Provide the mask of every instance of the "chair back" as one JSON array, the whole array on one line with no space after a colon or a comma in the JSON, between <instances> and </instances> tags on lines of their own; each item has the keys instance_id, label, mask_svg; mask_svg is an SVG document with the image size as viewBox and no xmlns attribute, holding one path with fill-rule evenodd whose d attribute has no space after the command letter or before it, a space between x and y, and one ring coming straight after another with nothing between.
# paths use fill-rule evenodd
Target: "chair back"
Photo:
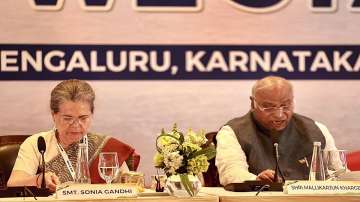
<instances>
[{"instance_id":1,"label":"chair back","mask_svg":"<svg viewBox=\"0 0 360 202\"><path fill-rule=\"evenodd\" d=\"M219 174L217 168L215 164L215 158L214 158L209 161L209 167L207 171L208 172L203 173L204 183L206 187L217 187L221 186L219 179ZM216 147L216 138L217 132L210 132L205 135L207 139L207 144L206 142L205 147L210 145L212 142Z\"/></svg>"},{"instance_id":2,"label":"chair back","mask_svg":"<svg viewBox=\"0 0 360 202\"><path fill-rule=\"evenodd\" d=\"M360 150L358 151L354 151L346 154L347 164L348 169L352 171L360 171Z\"/></svg>"},{"instance_id":3,"label":"chair back","mask_svg":"<svg viewBox=\"0 0 360 202\"><path fill-rule=\"evenodd\" d=\"M30 136L27 135L7 135L3 136L0 136L0 188L2 188L6 187L7 180L9 179L13 167L18 154L19 149L22 142L28 137Z\"/></svg>"}]
</instances>

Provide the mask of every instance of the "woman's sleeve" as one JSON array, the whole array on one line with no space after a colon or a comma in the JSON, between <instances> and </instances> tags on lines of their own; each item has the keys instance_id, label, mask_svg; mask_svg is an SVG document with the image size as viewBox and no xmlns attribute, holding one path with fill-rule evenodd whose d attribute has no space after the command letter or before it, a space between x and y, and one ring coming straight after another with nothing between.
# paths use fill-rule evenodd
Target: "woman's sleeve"
<instances>
[{"instance_id":1,"label":"woman's sleeve","mask_svg":"<svg viewBox=\"0 0 360 202\"><path fill-rule=\"evenodd\" d=\"M33 140L37 138L29 137L21 144L16 161L14 165L13 170L23 171L30 175L35 175L38 169L39 163L39 158L37 154L37 150L36 145Z\"/></svg>"}]
</instances>

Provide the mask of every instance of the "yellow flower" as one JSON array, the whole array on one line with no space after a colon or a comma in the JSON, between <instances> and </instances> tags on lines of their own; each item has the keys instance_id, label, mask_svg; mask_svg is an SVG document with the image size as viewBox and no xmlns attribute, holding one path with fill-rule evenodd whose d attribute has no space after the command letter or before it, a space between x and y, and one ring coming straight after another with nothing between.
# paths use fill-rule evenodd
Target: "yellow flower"
<instances>
[{"instance_id":1,"label":"yellow flower","mask_svg":"<svg viewBox=\"0 0 360 202\"><path fill-rule=\"evenodd\" d=\"M187 133L187 135L185 137L185 142L189 142L195 144L199 146L201 146L207 142L207 139L206 139L204 131L199 132L201 133L196 133L190 129Z\"/></svg>"},{"instance_id":2,"label":"yellow flower","mask_svg":"<svg viewBox=\"0 0 360 202\"><path fill-rule=\"evenodd\" d=\"M200 173L205 172L208 170L209 162L208 164L207 157L204 155L200 155L196 157L189 160L188 162L187 169L190 174L192 174L196 175Z\"/></svg>"},{"instance_id":3,"label":"yellow flower","mask_svg":"<svg viewBox=\"0 0 360 202\"><path fill-rule=\"evenodd\" d=\"M184 149L186 155L188 155L194 152L201 150L201 147L196 144L190 142L186 142L186 140L182 145Z\"/></svg>"},{"instance_id":4,"label":"yellow flower","mask_svg":"<svg viewBox=\"0 0 360 202\"><path fill-rule=\"evenodd\" d=\"M155 166L156 167L160 167L160 168L164 166L164 156L158 152L156 152L155 156L154 154L153 162Z\"/></svg>"},{"instance_id":5,"label":"yellow flower","mask_svg":"<svg viewBox=\"0 0 360 202\"><path fill-rule=\"evenodd\" d=\"M176 151L179 145L179 141L178 140L171 137L165 136L163 136L158 139L157 144L158 148L163 152L171 152Z\"/></svg>"}]
</instances>

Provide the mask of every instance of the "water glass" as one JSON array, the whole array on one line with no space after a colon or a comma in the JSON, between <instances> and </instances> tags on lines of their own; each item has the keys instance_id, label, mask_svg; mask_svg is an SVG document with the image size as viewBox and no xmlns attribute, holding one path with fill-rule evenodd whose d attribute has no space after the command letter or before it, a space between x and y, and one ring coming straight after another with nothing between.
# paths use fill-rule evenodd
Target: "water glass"
<instances>
[{"instance_id":1,"label":"water glass","mask_svg":"<svg viewBox=\"0 0 360 202\"><path fill-rule=\"evenodd\" d=\"M345 150L324 150L323 153L323 158L325 174L327 180L337 180L337 179L341 174L345 173L347 169L346 152Z\"/></svg>"},{"instance_id":2,"label":"water glass","mask_svg":"<svg viewBox=\"0 0 360 202\"><path fill-rule=\"evenodd\" d=\"M98 169L100 177L105 180L107 184L110 184L117 175L119 171L119 166L117 153L115 152L103 152L99 154L99 160Z\"/></svg>"}]
</instances>

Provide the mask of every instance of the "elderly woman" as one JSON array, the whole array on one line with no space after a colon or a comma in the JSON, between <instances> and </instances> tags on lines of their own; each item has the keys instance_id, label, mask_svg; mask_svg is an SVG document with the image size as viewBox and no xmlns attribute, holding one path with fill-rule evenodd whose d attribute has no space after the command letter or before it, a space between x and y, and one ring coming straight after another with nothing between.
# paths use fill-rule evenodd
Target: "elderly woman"
<instances>
[{"instance_id":1,"label":"elderly woman","mask_svg":"<svg viewBox=\"0 0 360 202\"><path fill-rule=\"evenodd\" d=\"M8 182L8 186L40 186L42 180L42 176L39 172L41 159L41 155L38 150L37 142L40 135L45 139L46 146L45 159L45 165L46 169L45 180L46 185L50 190L54 191L59 183L63 183L69 181L73 181L75 176L74 172L77 159L78 145L80 141L87 143L88 148L90 175L92 183L100 183L104 182L99 175L97 167L99 153L105 151L111 151L118 152L119 165L122 165L119 171L126 171L129 169L124 161L135 154L134 149L127 145L111 137L88 132L92 121L92 117L94 110L95 93L90 85L84 81L72 79L64 81L60 83L52 90L51 95L50 106L55 127L51 130L33 135L26 139L21 146L12 172Z\"/></svg>"}]
</instances>

